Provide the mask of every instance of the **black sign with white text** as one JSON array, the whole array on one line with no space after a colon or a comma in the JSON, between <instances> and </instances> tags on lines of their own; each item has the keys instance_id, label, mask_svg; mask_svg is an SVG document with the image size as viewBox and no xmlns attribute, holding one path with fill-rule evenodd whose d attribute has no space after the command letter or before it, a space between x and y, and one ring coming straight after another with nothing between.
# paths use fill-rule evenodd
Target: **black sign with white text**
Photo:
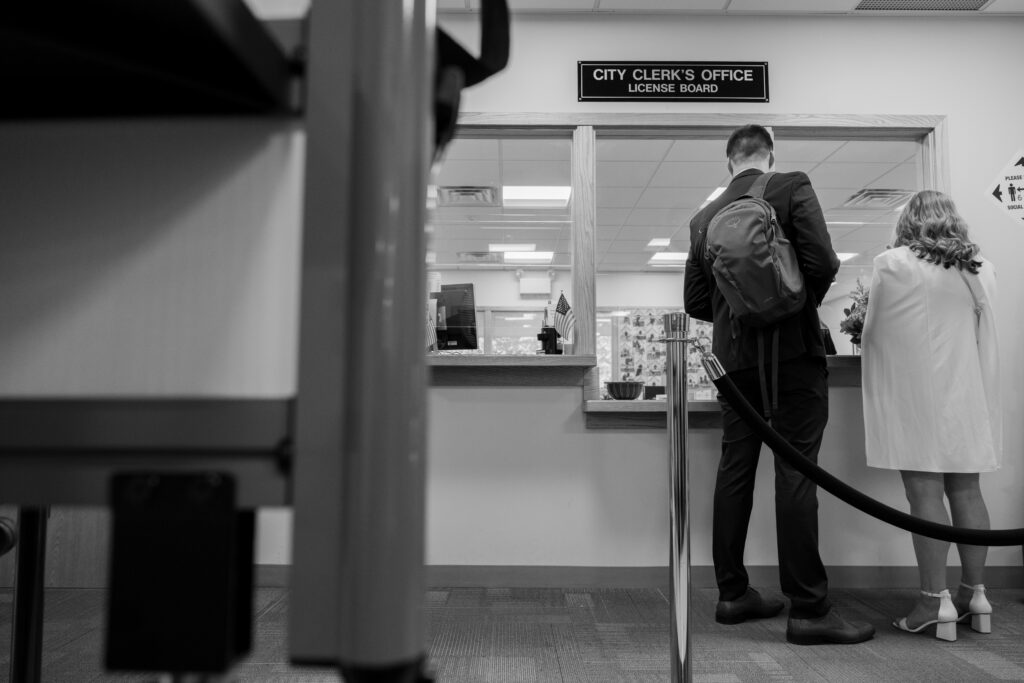
<instances>
[{"instance_id":1,"label":"black sign with white text","mask_svg":"<svg viewBox=\"0 0 1024 683\"><path fill-rule=\"evenodd\" d=\"M674 100L678 101L769 102L767 62L602 62L579 61L578 66L578 101Z\"/></svg>"}]
</instances>

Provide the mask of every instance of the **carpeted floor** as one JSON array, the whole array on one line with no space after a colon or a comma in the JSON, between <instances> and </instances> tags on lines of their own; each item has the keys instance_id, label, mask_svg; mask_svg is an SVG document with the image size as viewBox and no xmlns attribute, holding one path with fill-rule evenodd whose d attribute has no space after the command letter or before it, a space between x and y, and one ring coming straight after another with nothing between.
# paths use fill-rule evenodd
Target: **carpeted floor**
<instances>
[{"instance_id":1,"label":"carpeted floor","mask_svg":"<svg viewBox=\"0 0 1024 683\"><path fill-rule=\"evenodd\" d=\"M663 683L669 681L668 603L664 592L656 589L551 589L434 588L425 596L426 625L431 667L438 681L446 683ZM912 682L917 681L1024 681L1024 590L990 590L995 609L992 635L980 635L961 625L957 643L897 632L889 626L890 616L906 611L914 597L913 590L835 590L832 597L844 615L873 622L879 632L871 642L852 646L794 646L785 642L786 616L734 626L714 623L715 590L693 590L691 657L693 682L709 683L811 681L827 683L854 681ZM115 675L102 671L104 591L89 589L48 589L46 596L43 681L61 683L85 683L93 681L157 681L159 676L133 674ZM260 588L256 597L256 640L253 653L221 681L337 682L340 676L328 669L294 667L287 663L287 590L280 588ZM0 642L9 643L11 591L0 592ZM7 648L0 653L0 680L9 681Z\"/></svg>"}]
</instances>

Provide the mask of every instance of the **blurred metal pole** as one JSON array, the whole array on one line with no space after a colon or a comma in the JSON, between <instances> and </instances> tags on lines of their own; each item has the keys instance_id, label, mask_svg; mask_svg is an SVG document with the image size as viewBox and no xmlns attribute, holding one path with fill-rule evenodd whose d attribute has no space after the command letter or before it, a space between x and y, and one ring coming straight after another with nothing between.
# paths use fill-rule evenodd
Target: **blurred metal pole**
<instances>
[{"instance_id":1,"label":"blurred metal pole","mask_svg":"<svg viewBox=\"0 0 1024 683\"><path fill-rule=\"evenodd\" d=\"M296 612L292 618L292 659L307 663L339 663L345 681L421 680L426 651L422 609L424 591L426 362L424 340L426 187L433 147L432 96L434 53L434 2L430 0L365 0L360 2L316 3L312 12L307 103L307 161L295 488L295 564L292 581Z\"/></svg>"},{"instance_id":2,"label":"blurred metal pole","mask_svg":"<svg viewBox=\"0 0 1024 683\"><path fill-rule=\"evenodd\" d=\"M664 316L665 339L667 354L666 371L667 423L669 447L670 503L670 606L671 682L691 681L690 640L690 557L689 534L687 448L688 423L687 396L687 336L689 329L689 316L682 313L669 313Z\"/></svg>"},{"instance_id":3,"label":"blurred metal pole","mask_svg":"<svg viewBox=\"0 0 1024 683\"><path fill-rule=\"evenodd\" d=\"M349 302L350 344L348 384L354 398L345 407L345 451L342 477L341 622L339 659L346 681L373 679L380 667L417 669L426 656L425 632L421 610L424 594L426 360L424 338L426 189L432 154L433 3L423 0L357 2L353 88L354 159L358 170L352 175Z\"/></svg>"}]
</instances>

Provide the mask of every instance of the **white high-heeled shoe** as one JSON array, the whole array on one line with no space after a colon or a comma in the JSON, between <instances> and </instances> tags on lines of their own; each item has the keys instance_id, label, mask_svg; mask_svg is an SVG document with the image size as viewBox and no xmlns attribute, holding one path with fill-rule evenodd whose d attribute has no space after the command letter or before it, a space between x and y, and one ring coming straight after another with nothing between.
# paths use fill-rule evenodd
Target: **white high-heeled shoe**
<instances>
[{"instance_id":1,"label":"white high-heeled shoe","mask_svg":"<svg viewBox=\"0 0 1024 683\"><path fill-rule=\"evenodd\" d=\"M961 583L961 586L972 590L973 594L969 604L968 611L958 616L957 622L964 622L970 616L971 628L975 631L985 634L991 633L991 619L992 607L985 594L985 588L984 584L972 585Z\"/></svg>"},{"instance_id":2,"label":"white high-heeled shoe","mask_svg":"<svg viewBox=\"0 0 1024 683\"><path fill-rule=\"evenodd\" d=\"M953 603L948 589L944 589L939 593L932 593L921 590L921 594L930 597L938 598L940 602L936 619L928 621L912 629L908 626L906 617L902 617L897 621L892 622L893 626L900 630L917 634L932 625L936 625L936 638L952 642L957 640L956 626L958 619L958 613Z\"/></svg>"}]
</instances>

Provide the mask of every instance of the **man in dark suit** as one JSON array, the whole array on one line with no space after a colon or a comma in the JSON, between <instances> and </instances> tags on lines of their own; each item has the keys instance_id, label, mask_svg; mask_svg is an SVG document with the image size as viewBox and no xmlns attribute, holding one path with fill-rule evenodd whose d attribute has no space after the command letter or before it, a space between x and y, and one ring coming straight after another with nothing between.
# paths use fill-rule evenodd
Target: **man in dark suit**
<instances>
[{"instance_id":1,"label":"man in dark suit","mask_svg":"<svg viewBox=\"0 0 1024 683\"><path fill-rule=\"evenodd\" d=\"M802 311L778 323L778 385L767 387L768 393L777 394L778 407L772 411L772 427L812 461L816 462L828 414L826 353L816 309L840 268L819 203L805 172L775 173L767 184L763 198L775 208L783 232L795 249L808 298ZM704 253L707 227L716 213L748 191L757 177L774 168L774 145L769 131L755 124L734 130L727 143L728 168L733 177L726 190L692 218L690 256L685 266L685 311L694 318L713 322L712 350L740 391L755 408L764 412L758 350L758 330L733 321ZM777 456L775 460L776 520L781 591L791 600L786 640L800 644L861 642L874 636L871 624L846 620L830 605L827 576L818 549L817 486ZM785 606L781 600L764 598L750 587L743 556L752 504L757 464L762 441L728 404L722 401L723 427L722 453L716 481L713 514L713 556L719 593L715 620L729 624L777 615ZM767 381L772 383L773 373L767 372ZM770 349L760 356L771 358Z\"/></svg>"}]
</instances>

